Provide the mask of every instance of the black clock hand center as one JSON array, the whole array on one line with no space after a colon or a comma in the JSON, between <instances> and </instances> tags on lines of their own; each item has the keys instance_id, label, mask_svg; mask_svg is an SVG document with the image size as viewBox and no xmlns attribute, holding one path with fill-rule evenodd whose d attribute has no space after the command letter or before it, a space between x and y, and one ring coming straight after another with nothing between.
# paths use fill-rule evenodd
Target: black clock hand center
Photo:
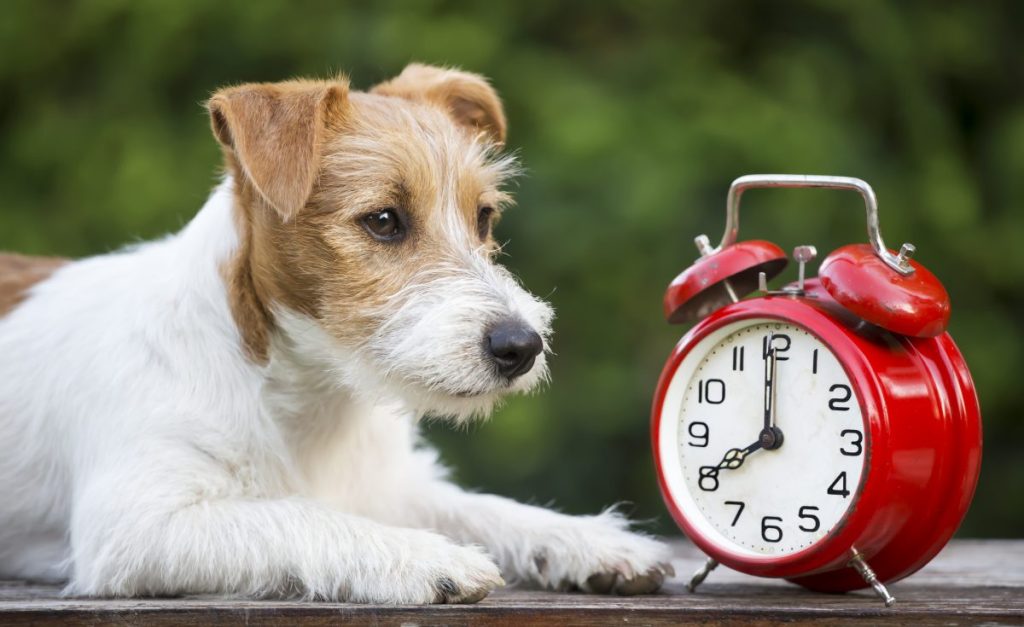
<instances>
[{"instance_id":1,"label":"black clock hand center","mask_svg":"<svg viewBox=\"0 0 1024 627\"><path fill-rule=\"evenodd\" d=\"M768 335L766 346L767 350L764 359L765 368L764 383L764 405L763 428L759 435L760 446L766 450L773 450L778 448L782 445L784 437L782 431L775 425L776 413L776 388L777 360L776 349L774 345L774 333Z\"/></svg>"}]
</instances>

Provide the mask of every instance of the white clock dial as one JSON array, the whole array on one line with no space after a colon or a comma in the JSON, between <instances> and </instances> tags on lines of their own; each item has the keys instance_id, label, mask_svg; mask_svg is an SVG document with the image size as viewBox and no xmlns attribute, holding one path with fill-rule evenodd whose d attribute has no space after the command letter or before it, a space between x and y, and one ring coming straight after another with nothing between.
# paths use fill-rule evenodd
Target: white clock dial
<instances>
[{"instance_id":1,"label":"white clock dial","mask_svg":"<svg viewBox=\"0 0 1024 627\"><path fill-rule=\"evenodd\" d=\"M787 555L805 549L829 534L843 518L855 500L869 447L861 410L850 381L834 354L815 336L798 326L771 320L748 320L719 329L695 346L677 370L664 407L665 430L674 452L675 477L668 481L683 510L705 536L740 553L767 556ZM774 388L774 424L782 433L782 444L773 449L758 445L765 424L766 392ZM775 350L775 371L771 374L771 360L764 350L770 336ZM663 456L674 454L662 446Z\"/></svg>"}]
</instances>

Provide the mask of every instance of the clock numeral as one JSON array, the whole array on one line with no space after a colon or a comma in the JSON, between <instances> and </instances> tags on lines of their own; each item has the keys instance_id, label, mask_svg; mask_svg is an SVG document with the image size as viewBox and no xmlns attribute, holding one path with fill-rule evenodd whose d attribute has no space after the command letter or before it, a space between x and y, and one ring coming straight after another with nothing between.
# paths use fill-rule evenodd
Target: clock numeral
<instances>
[{"instance_id":1,"label":"clock numeral","mask_svg":"<svg viewBox=\"0 0 1024 627\"><path fill-rule=\"evenodd\" d=\"M733 506L738 506L738 508L730 526L735 527L745 507L745 503L737 501L725 501L723 504Z\"/></svg>"},{"instance_id":2,"label":"clock numeral","mask_svg":"<svg viewBox=\"0 0 1024 627\"><path fill-rule=\"evenodd\" d=\"M807 532L814 532L820 529L820 519L813 513L819 511L819 507L815 506L802 506L798 513L799 518L812 521L808 524L812 526L806 527L802 524L799 527L800 530Z\"/></svg>"},{"instance_id":3,"label":"clock numeral","mask_svg":"<svg viewBox=\"0 0 1024 627\"><path fill-rule=\"evenodd\" d=\"M828 495L838 495L847 498L850 493L847 487L847 479L846 472L842 471L830 485L827 491Z\"/></svg>"},{"instance_id":4,"label":"clock numeral","mask_svg":"<svg viewBox=\"0 0 1024 627\"><path fill-rule=\"evenodd\" d=\"M763 349L763 359L767 359L770 348L774 349L777 361L784 361L789 359L788 356L782 355L789 350L791 346L791 339L788 334L777 333L771 334L772 340L771 347L769 347L769 336L765 336L762 341Z\"/></svg>"},{"instance_id":5,"label":"clock numeral","mask_svg":"<svg viewBox=\"0 0 1024 627\"><path fill-rule=\"evenodd\" d=\"M765 516L762 520L761 533L763 540L770 543L777 543L781 541L783 537L782 528L776 525L769 524L769 521L776 521L781 523L783 518L774 516ZM771 530L771 537L769 537L769 530Z\"/></svg>"},{"instance_id":6,"label":"clock numeral","mask_svg":"<svg viewBox=\"0 0 1024 627\"><path fill-rule=\"evenodd\" d=\"M863 434L861 431L850 429L840 431L840 437L845 437L849 435L853 436L853 441L848 443L848 444L855 449L851 451L846 450L845 444L839 450L840 453L845 456L858 456L862 454L863 450L862 441L863 443Z\"/></svg>"},{"instance_id":7,"label":"clock numeral","mask_svg":"<svg viewBox=\"0 0 1024 627\"><path fill-rule=\"evenodd\" d=\"M812 374L817 374L818 370L818 361L819 349L814 349L812 356Z\"/></svg>"},{"instance_id":8,"label":"clock numeral","mask_svg":"<svg viewBox=\"0 0 1024 627\"><path fill-rule=\"evenodd\" d=\"M724 402L726 395L725 381L719 379L713 379L701 380L698 383L698 403L719 404Z\"/></svg>"},{"instance_id":9,"label":"clock numeral","mask_svg":"<svg viewBox=\"0 0 1024 627\"><path fill-rule=\"evenodd\" d=\"M837 393L834 397L829 399L828 408L833 411L849 411L851 407L847 404L853 395L850 387L844 384L835 384L829 387L829 393Z\"/></svg>"},{"instance_id":10,"label":"clock numeral","mask_svg":"<svg viewBox=\"0 0 1024 627\"><path fill-rule=\"evenodd\" d=\"M732 349L732 371L744 371L744 357L745 349L741 346L734 346Z\"/></svg>"},{"instance_id":11,"label":"clock numeral","mask_svg":"<svg viewBox=\"0 0 1024 627\"><path fill-rule=\"evenodd\" d=\"M718 466L701 466L699 469L699 474L698 485L702 491L712 492L717 490L719 486L718 475Z\"/></svg>"},{"instance_id":12,"label":"clock numeral","mask_svg":"<svg viewBox=\"0 0 1024 627\"><path fill-rule=\"evenodd\" d=\"M688 445L692 447L703 448L708 446L709 438L709 428L706 423L699 421L693 421L687 428L688 434L695 440L688 442Z\"/></svg>"}]
</instances>

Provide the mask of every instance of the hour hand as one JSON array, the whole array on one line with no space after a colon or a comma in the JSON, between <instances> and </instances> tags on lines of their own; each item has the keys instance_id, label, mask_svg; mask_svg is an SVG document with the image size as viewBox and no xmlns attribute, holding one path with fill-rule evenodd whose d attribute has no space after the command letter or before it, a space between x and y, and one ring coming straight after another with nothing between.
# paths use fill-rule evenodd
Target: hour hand
<instances>
[{"instance_id":1,"label":"hour hand","mask_svg":"<svg viewBox=\"0 0 1024 627\"><path fill-rule=\"evenodd\" d=\"M726 452L722 459L717 465L707 466L701 466L699 469L700 482L706 479L711 479L717 488L718 480L718 475L720 471L725 469L734 470L742 466L747 456L763 447L760 440L743 449L736 448L730 449Z\"/></svg>"},{"instance_id":2,"label":"hour hand","mask_svg":"<svg viewBox=\"0 0 1024 627\"><path fill-rule=\"evenodd\" d=\"M760 440L742 449L737 448L729 449L725 454L720 462L715 466L705 466L700 469L713 469L716 475L718 470L729 469L736 469L742 466L747 456L763 447Z\"/></svg>"}]
</instances>

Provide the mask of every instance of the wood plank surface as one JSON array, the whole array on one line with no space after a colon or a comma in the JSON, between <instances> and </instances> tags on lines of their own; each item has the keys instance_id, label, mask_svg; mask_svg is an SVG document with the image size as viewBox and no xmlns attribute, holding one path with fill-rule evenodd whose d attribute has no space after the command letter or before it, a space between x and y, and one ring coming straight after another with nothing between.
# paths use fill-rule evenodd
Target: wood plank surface
<instances>
[{"instance_id":1,"label":"wood plank surface","mask_svg":"<svg viewBox=\"0 0 1024 627\"><path fill-rule=\"evenodd\" d=\"M345 623L367 625L585 625L774 624L778 623L829 625L856 623L875 625L1024 625L1024 540L986 541L955 540L933 562L916 575L890 587L898 602L886 609L871 592L864 591L842 595L815 594L783 581L754 578L720 567L694 595L686 591L684 581L703 561L703 556L691 545L679 542L674 565L680 576L668 582L661 594L641 597L625 597L551 593L512 588L499 589L477 605L453 606L398 607L288 601L260 601L206 597L143 599L101 599L60 597L60 587L19 582L0 582L0 625L46 624L89 625L109 623L163 625L179 624L322 625Z\"/></svg>"}]
</instances>

